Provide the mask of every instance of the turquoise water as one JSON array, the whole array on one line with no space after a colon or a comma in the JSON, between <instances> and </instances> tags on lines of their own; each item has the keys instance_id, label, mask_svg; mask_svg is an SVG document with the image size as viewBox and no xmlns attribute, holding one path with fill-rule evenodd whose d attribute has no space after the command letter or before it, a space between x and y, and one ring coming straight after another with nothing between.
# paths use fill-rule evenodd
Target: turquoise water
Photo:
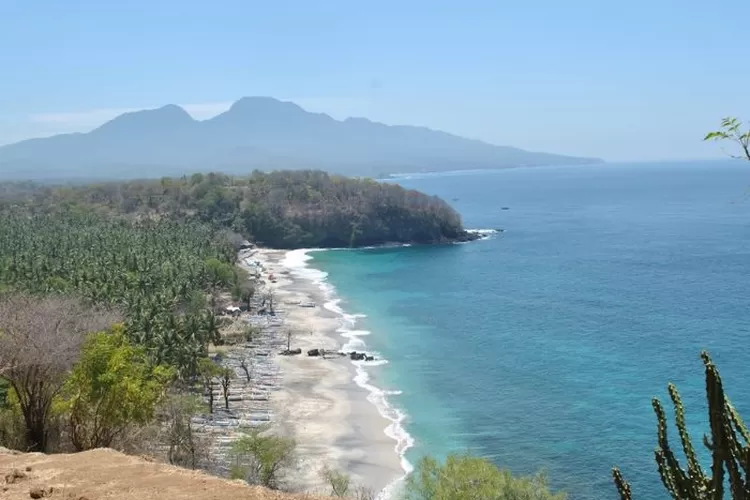
<instances>
[{"instance_id":1,"label":"turquoise water","mask_svg":"<svg viewBox=\"0 0 750 500\"><path fill-rule=\"evenodd\" d=\"M432 247L315 252L309 265L327 272L346 312L364 314L355 327L372 332L361 339L390 362L370 370L373 384L386 389L403 391L388 400L407 414L403 425L416 443L406 454L411 463L425 453L442 456L451 451L472 451L520 474L545 469L553 485L569 492L572 499L616 499L609 468L619 465L639 499L665 499L654 464L655 420L649 400L656 395L666 400L666 382L674 381L682 393L696 442L706 426L700 349L709 348L734 402L750 419L750 364L747 359L750 252L750 201L745 190L750 183L750 165L732 162L521 169L479 173L450 174L400 179L402 185L445 197L462 213L467 228L506 228L503 234L475 243Z\"/></svg>"}]
</instances>

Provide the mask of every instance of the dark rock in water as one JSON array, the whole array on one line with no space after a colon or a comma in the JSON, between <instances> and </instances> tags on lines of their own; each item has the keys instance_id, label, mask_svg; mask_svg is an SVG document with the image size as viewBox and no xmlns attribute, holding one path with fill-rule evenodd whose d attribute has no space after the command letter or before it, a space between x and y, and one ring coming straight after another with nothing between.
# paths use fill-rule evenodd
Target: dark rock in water
<instances>
[{"instance_id":1,"label":"dark rock in water","mask_svg":"<svg viewBox=\"0 0 750 500\"><path fill-rule=\"evenodd\" d=\"M356 361L371 361L375 359L374 356L369 356L365 353L361 353L354 351L348 354L351 360Z\"/></svg>"},{"instance_id":2,"label":"dark rock in water","mask_svg":"<svg viewBox=\"0 0 750 500\"><path fill-rule=\"evenodd\" d=\"M283 351L279 354L287 356L292 355L297 355L301 354L302 351L301 348L296 348L298 349L286 350Z\"/></svg>"},{"instance_id":3,"label":"dark rock in water","mask_svg":"<svg viewBox=\"0 0 750 500\"><path fill-rule=\"evenodd\" d=\"M375 359L374 356L365 356L365 361L373 361Z\"/></svg>"},{"instance_id":4,"label":"dark rock in water","mask_svg":"<svg viewBox=\"0 0 750 500\"><path fill-rule=\"evenodd\" d=\"M474 241L482 238L481 234L474 232L467 231L463 231L456 236L452 241L457 242L465 242Z\"/></svg>"},{"instance_id":5,"label":"dark rock in water","mask_svg":"<svg viewBox=\"0 0 750 500\"><path fill-rule=\"evenodd\" d=\"M307 351L307 355L312 357L316 357L321 355L320 350L316 348L316 349L309 350Z\"/></svg>"}]
</instances>

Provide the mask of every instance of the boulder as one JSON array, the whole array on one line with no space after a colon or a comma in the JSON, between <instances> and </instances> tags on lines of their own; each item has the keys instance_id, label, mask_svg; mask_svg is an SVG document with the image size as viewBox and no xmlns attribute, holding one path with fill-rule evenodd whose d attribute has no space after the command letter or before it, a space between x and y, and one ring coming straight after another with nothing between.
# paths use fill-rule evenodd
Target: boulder
<instances>
[{"instance_id":1,"label":"boulder","mask_svg":"<svg viewBox=\"0 0 750 500\"><path fill-rule=\"evenodd\" d=\"M320 350L316 348L317 349L308 350L307 353L308 356L315 357L320 356Z\"/></svg>"}]
</instances>

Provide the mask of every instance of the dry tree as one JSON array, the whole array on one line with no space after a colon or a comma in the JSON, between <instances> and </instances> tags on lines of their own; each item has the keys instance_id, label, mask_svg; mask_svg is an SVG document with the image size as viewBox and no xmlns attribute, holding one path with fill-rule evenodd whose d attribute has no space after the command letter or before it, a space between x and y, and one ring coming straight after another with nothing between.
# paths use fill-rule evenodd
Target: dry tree
<instances>
[{"instance_id":1,"label":"dry tree","mask_svg":"<svg viewBox=\"0 0 750 500\"><path fill-rule=\"evenodd\" d=\"M25 295L0 295L0 375L12 388L22 414L25 428L24 444L29 451L46 451L48 446L49 430L52 403L61 390L66 376L79 357L83 342L89 333L103 330L120 320L120 316L112 311L94 308L75 298L58 296L36 297Z\"/></svg>"}]
</instances>

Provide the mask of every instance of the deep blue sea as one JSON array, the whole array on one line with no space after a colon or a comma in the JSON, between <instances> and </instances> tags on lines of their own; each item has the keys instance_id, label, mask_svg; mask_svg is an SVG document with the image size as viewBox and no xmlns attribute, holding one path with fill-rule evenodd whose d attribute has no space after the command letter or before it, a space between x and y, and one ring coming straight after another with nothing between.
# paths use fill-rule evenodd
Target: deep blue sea
<instances>
[{"instance_id":1,"label":"deep blue sea","mask_svg":"<svg viewBox=\"0 0 750 500\"><path fill-rule=\"evenodd\" d=\"M357 320L357 329L371 332L361 339L389 363L369 370L372 384L397 393L387 398L406 415L402 425L415 442L405 455L413 464L421 455L470 451L522 475L544 469L553 487L565 490L573 500L616 499L609 469L618 464L639 499L666 499L655 465L656 425L650 398L661 397L672 416L665 385L672 380L681 391L696 445L706 427L703 373L699 352L707 347L718 365L733 403L750 419L749 309L750 295L750 164L722 162L555 167L401 177L396 183L446 198L462 215L467 228L504 228L504 233L470 244L312 253L308 265L326 272L345 312L367 315Z\"/></svg>"}]
</instances>

